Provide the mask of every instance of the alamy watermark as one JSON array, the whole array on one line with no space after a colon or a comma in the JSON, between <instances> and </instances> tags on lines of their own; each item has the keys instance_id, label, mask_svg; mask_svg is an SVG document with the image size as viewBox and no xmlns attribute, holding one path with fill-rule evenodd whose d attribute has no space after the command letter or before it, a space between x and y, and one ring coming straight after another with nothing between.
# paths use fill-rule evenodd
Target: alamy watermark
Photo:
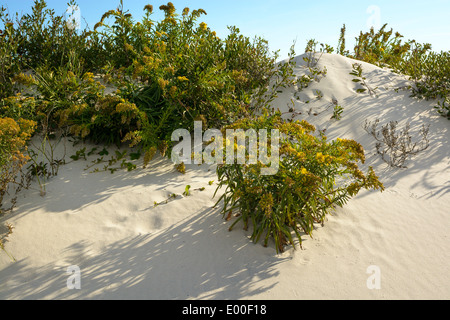
<instances>
[{"instance_id":1,"label":"alamy watermark","mask_svg":"<svg viewBox=\"0 0 450 320\"><path fill-rule=\"evenodd\" d=\"M226 164L255 165L259 163L267 167L261 168L261 175L275 175L279 169L280 132L276 129L271 130L270 139L268 130L264 129L258 130L250 129L245 131L241 129L236 130L232 129L228 129L224 138L222 131L215 129L210 129L203 133L202 122L197 120L194 124L194 139L192 139L191 133L185 129L179 129L173 132L172 137L172 142L180 142L172 149L171 159L176 164L184 163L187 164ZM206 148L202 145L207 142Z\"/></svg>"},{"instance_id":2,"label":"alamy watermark","mask_svg":"<svg viewBox=\"0 0 450 320\"><path fill-rule=\"evenodd\" d=\"M368 267L366 273L370 275L368 279L367 280L367 288L370 290L381 290L381 268L378 266L373 265Z\"/></svg>"},{"instance_id":3,"label":"alamy watermark","mask_svg":"<svg viewBox=\"0 0 450 320\"><path fill-rule=\"evenodd\" d=\"M367 26L370 30L372 28L376 29L380 29L381 27L381 11L380 7L375 5L372 5L368 7L366 11L367 14L370 14L370 16L367 21Z\"/></svg>"},{"instance_id":4,"label":"alamy watermark","mask_svg":"<svg viewBox=\"0 0 450 320\"><path fill-rule=\"evenodd\" d=\"M79 267L77 266L69 266L66 273L70 275L66 282L67 288L70 290L81 290L81 271Z\"/></svg>"},{"instance_id":5,"label":"alamy watermark","mask_svg":"<svg viewBox=\"0 0 450 320\"><path fill-rule=\"evenodd\" d=\"M78 5L70 5L66 10L67 19L66 20L67 26L71 29L81 30L81 11Z\"/></svg>"}]
</instances>

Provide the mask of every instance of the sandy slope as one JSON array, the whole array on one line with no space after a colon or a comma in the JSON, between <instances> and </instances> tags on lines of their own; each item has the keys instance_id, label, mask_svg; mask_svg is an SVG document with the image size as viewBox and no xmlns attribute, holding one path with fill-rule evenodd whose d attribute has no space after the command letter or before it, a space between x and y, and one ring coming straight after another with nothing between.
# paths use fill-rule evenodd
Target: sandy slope
<instances>
[{"instance_id":1,"label":"sandy slope","mask_svg":"<svg viewBox=\"0 0 450 320\"><path fill-rule=\"evenodd\" d=\"M291 250L277 256L274 249L251 243L243 230L227 231L227 224L213 207L215 186L209 186L208 181L217 180L214 166L188 166L187 175L178 174L169 160L158 159L148 168L132 172L94 173L83 170L98 155L61 167L60 174L47 184L47 197L41 198L37 189L22 192L15 213L5 218L16 227L6 248L18 260L13 264L4 253L0 253L0 299L263 299L450 299L450 240L448 234L450 227L450 122L432 112L433 103L411 99L408 92L393 90L407 84L406 78L362 62L364 73L372 87L377 87L378 98L355 93L356 84L351 81L352 60L336 55L324 54L318 65L328 67L328 76L299 94L300 100L294 99L296 88L286 89L273 105L286 112L293 101L297 111L304 111L302 116L327 134L331 140L338 137L358 140L366 150L367 166L372 165L386 186L386 192L363 192L341 209L314 233L314 238L305 238L303 250ZM411 121L411 133L416 137L421 124L430 124L430 148L408 162L408 169L391 169L376 155L374 139L366 133L362 127L366 119L372 121L378 118L384 124L396 119L400 127ZM81 272L81 290L67 290L68 266L79 265ZM369 266L377 266L381 272L381 290L370 290L367 285ZM330 121L333 107L329 108L332 99L336 99L345 110L341 121ZM187 184L194 189L205 187L204 191L193 191L190 197L181 196ZM173 193L180 195L177 199L154 208L154 203L167 199ZM298 75L306 73L300 55L296 71ZM319 88L325 96L318 102L313 93ZM80 147L69 147L68 156L74 154Z\"/></svg>"}]
</instances>

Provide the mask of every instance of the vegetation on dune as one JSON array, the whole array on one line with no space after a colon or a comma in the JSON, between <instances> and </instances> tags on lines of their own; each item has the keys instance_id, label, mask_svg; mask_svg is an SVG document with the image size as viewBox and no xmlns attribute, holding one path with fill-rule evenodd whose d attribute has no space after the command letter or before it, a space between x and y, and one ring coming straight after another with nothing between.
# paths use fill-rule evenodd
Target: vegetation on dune
<instances>
[{"instance_id":1,"label":"vegetation on dune","mask_svg":"<svg viewBox=\"0 0 450 320\"><path fill-rule=\"evenodd\" d=\"M435 108L443 117L447 117L450 121L450 52L434 52L430 43L421 44L414 40L404 41L403 36L397 32L394 33L392 29L386 30L387 24L384 24L377 33L373 28L368 32L365 33L361 32L357 38L353 53L350 53L346 48L345 34L346 30L345 24L341 31L338 53L351 58L363 61L382 67L387 67L398 73L408 76L414 84L410 89L412 90L412 96L421 99L436 99L437 106Z\"/></svg>"},{"instance_id":2,"label":"vegetation on dune","mask_svg":"<svg viewBox=\"0 0 450 320\"><path fill-rule=\"evenodd\" d=\"M365 161L363 148L356 141L344 140L328 141L324 134L305 121L283 120L270 104L284 87L295 86L301 91L327 75L327 69L318 67L320 56L314 52L330 53L336 50L328 45L320 45L313 39L307 42L305 61L308 74L296 78L293 46L287 60L277 64L278 54L270 52L267 41L258 37L251 39L243 35L237 27L229 27L229 35L222 39L200 19L207 14L203 9L177 11L171 2L158 8L165 14L161 21L154 20L154 6L144 6L142 19L137 22L120 1L119 7L105 13L92 30L75 31L63 16L48 8L44 0L36 0L31 14L10 16L5 8L0 8L0 159L1 171L0 209L6 194L27 186L31 178L47 178L56 174L65 159L54 159L53 147L58 139L69 136L78 141L88 140L105 145L124 145L134 149L129 155L134 159L142 157L144 166L148 166L159 151L162 156L170 155L173 147L172 132L181 128L193 131L195 121L201 121L203 129L268 130L276 129L281 132L280 149L280 170L271 176L260 175L263 164L242 165L237 163L217 166L219 189L224 187L224 193L217 204L223 205L223 216L230 221L234 216L248 228L253 225L252 239L256 242L263 239L266 246L272 238L279 253L288 245L294 245L296 235L301 245L301 234L311 235L316 223L324 223L326 215L337 206L342 206L362 189L384 190L371 167L365 175L358 167ZM450 116L449 53L433 53L430 45L407 41L398 33L387 31L385 25L377 33L373 29L358 36L353 53L346 49L345 26L343 26L336 53L381 66L409 76L414 81L413 93L415 97L438 100L436 108L443 116ZM114 173L113 163L130 171L137 167L126 159L126 152L118 152L104 169ZM362 86L361 92L376 93L367 82L361 69L355 64L352 74ZM41 137L44 145L33 152L27 151L27 143L33 135ZM339 121L345 109L334 99L329 106L334 108L332 119ZM95 152L83 149L71 158L75 161ZM98 163L107 162L105 148L99 155ZM183 162L175 167L181 173L186 173L187 168ZM184 194L187 198L196 190L188 186ZM316 90L317 101L324 100L324 93ZM38 153L44 154L44 162L38 161Z\"/></svg>"},{"instance_id":3,"label":"vegetation on dune","mask_svg":"<svg viewBox=\"0 0 450 320\"><path fill-rule=\"evenodd\" d=\"M260 160L254 164L242 165L237 163L218 165L219 186L216 192L222 188L226 188L218 203L223 200L224 205L222 213L227 220L237 218L230 228L230 231L238 222L242 221L246 230L252 225L253 229L251 238L255 243L262 239L266 247L270 239L274 240L277 252L283 252L288 244L295 246L294 237L302 244L302 234L312 235L315 224L324 224L327 214L333 211L337 206L342 207L352 197L358 194L361 189L385 190L371 167L365 175L357 166L365 161L364 149L356 141L339 139L329 142L324 134L317 134L316 128L305 121L285 122L278 113L271 115L266 114L258 118L241 120L226 128L247 130L276 129L281 133L279 154L280 158L279 170L274 175L262 175L261 171L265 166ZM272 135L268 141L274 141ZM248 151L245 156L250 157Z\"/></svg>"}]
</instances>

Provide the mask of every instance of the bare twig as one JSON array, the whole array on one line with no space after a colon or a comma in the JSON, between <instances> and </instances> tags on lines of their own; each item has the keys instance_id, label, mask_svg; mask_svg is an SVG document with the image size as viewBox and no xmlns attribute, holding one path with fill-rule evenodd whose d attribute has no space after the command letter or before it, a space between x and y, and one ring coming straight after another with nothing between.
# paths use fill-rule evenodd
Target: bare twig
<instances>
[{"instance_id":1,"label":"bare twig","mask_svg":"<svg viewBox=\"0 0 450 320\"><path fill-rule=\"evenodd\" d=\"M422 138L420 142L413 142L410 133L409 135L410 126L409 122L398 134L397 131L398 121L393 121L378 130L378 126L380 121L378 118L374 123L365 121L364 129L376 139L377 143L376 145L377 153L381 155L383 160L392 167L403 168L408 168L404 165L408 159L429 148L429 141L428 136L430 125L426 126L424 124L420 132Z\"/></svg>"}]
</instances>

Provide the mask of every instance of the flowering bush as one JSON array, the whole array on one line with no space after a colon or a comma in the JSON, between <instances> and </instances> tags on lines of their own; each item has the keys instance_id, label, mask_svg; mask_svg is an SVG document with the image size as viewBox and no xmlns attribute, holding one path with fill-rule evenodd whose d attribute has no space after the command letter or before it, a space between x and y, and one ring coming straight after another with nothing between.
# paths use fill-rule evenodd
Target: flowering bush
<instances>
[{"instance_id":1,"label":"flowering bush","mask_svg":"<svg viewBox=\"0 0 450 320\"><path fill-rule=\"evenodd\" d=\"M219 165L217 171L219 179L219 189L225 186L225 191L218 203L223 200L223 214L229 221L235 213L238 218L231 226L230 230L241 220L246 229L253 225L252 241L257 242L262 238L266 247L271 237L275 241L277 252L283 252L287 244L294 245L294 233L301 245L301 232L311 235L315 223L324 223L326 215L337 206L342 206L362 189L385 190L371 167L365 175L358 167L358 163L365 163L364 151L361 145L352 140L339 140L328 142L324 135L314 136L315 128L305 121L288 123L282 120L279 113L271 116L266 115L255 120L242 120L229 127L233 129L256 129L279 130L281 135L279 152L280 156L279 171L273 175L261 175L261 169L265 167L262 163L242 165L238 163Z\"/></svg>"},{"instance_id":2,"label":"flowering bush","mask_svg":"<svg viewBox=\"0 0 450 320\"><path fill-rule=\"evenodd\" d=\"M361 32L359 37L357 38L357 42L354 49L355 50L353 58L381 66L394 66L400 63L410 48L410 42L402 43L403 36L397 32L393 35L393 30L387 31L385 29L388 24L384 24L378 32L375 32L373 28L368 32L366 33Z\"/></svg>"},{"instance_id":3,"label":"flowering bush","mask_svg":"<svg viewBox=\"0 0 450 320\"><path fill-rule=\"evenodd\" d=\"M15 120L24 119L33 120L36 116L36 102L35 98L23 96L22 94L18 93L17 95L13 96L0 100L0 117L6 117L11 118Z\"/></svg>"},{"instance_id":4,"label":"flowering bush","mask_svg":"<svg viewBox=\"0 0 450 320\"><path fill-rule=\"evenodd\" d=\"M223 40L203 22L197 23L198 18L207 13L202 9L194 10L185 7L181 14L177 14L174 5L170 2L160 7L164 14L164 20L157 22L152 19L154 6L148 5L144 7L144 16L141 22L135 22L131 14L125 11L122 4L118 9L106 12L95 28L94 34L104 43L106 53L112 52L104 79L110 81L118 88L117 95L137 108L136 113L143 112L138 117L139 126L125 130L123 140L143 148L147 159L151 158L157 148L164 153L172 146L171 135L174 130L181 128L192 130L194 121L202 121L205 128L220 127L250 114L250 100L255 89L268 86L276 56L272 57L269 53L267 41L258 38L253 41L241 35L238 28L230 26L230 35Z\"/></svg>"},{"instance_id":5,"label":"flowering bush","mask_svg":"<svg viewBox=\"0 0 450 320\"><path fill-rule=\"evenodd\" d=\"M36 123L33 121L20 119L16 122L13 118L2 118L0 120L0 214L3 213L2 206L4 197L8 191L9 184L14 182L21 169L26 163L29 158L22 153L26 150L26 143L35 129Z\"/></svg>"}]
</instances>

